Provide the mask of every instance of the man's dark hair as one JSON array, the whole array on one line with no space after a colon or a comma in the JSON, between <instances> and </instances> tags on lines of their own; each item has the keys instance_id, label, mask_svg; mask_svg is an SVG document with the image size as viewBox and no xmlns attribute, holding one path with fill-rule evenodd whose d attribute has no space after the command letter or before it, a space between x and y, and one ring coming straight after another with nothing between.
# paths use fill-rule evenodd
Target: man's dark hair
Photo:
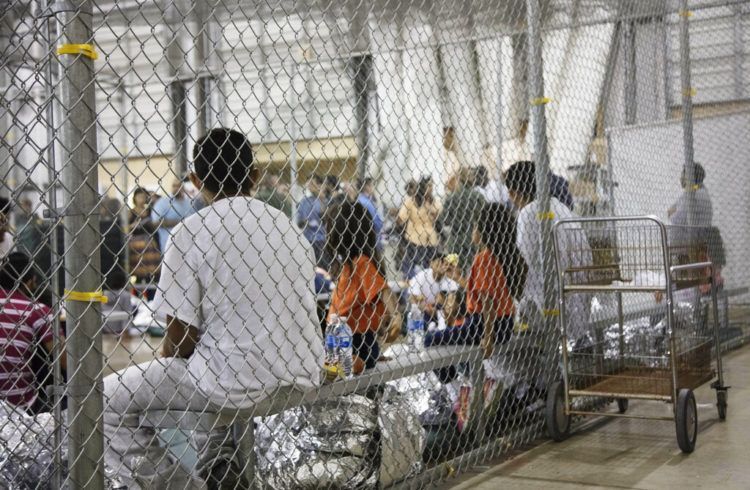
<instances>
[{"instance_id":1,"label":"man's dark hair","mask_svg":"<svg viewBox=\"0 0 750 490\"><path fill-rule=\"evenodd\" d=\"M524 290L528 268L516 244L516 222L510 211L504 206L498 203L488 203L482 207L477 218L476 225L480 234L482 243L489 248L501 264L508 288L513 297L519 298Z\"/></svg>"},{"instance_id":2,"label":"man's dark hair","mask_svg":"<svg viewBox=\"0 0 750 490\"><path fill-rule=\"evenodd\" d=\"M519 161L512 165L505 175L505 184L509 191L514 192L528 199L535 199L537 190L536 187L536 178L535 163L532 161Z\"/></svg>"},{"instance_id":3,"label":"man's dark hair","mask_svg":"<svg viewBox=\"0 0 750 490\"><path fill-rule=\"evenodd\" d=\"M9 199L4 197L0 197L0 213L8 214L11 210L11 203Z\"/></svg>"},{"instance_id":4,"label":"man's dark hair","mask_svg":"<svg viewBox=\"0 0 750 490\"><path fill-rule=\"evenodd\" d=\"M357 188L358 192L360 192L367 186L372 184L373 182L373 178L369 177L364 177L366 178L361 178L357 180Z\"/></svg>"},{"instance_id":5,"label":"man's dark hair","mask_svg":"<svg viewBox=\"0 0 750 490\"><path fill-rule=\"evenodd\" d=\"M415 202L418 207L422 207L425 203L430 201L428 200L432 196L428 196L428 191L432 183L432 179L429 177L423 177L418 182L414 199Z\"/></svg>"},{"instance_id":6,"label":"man's dark hair","mask_svg":"<svg viewBox=\"0 0 750 490\"><path fill-rule=\"evenodd\" d=\"M489 174L487 168L481 165L474 169L475 174L474 176L475 182L474 180L474 185L479 187L484 188L489 184Z\"/></svg>"},{"instance_id":7,"label":"man's dark hair","mask_svg":"<svg viewBox=\"0 0 750 490\"><path fill-rule=\"evenodd\" d=\"M324 183L324 179L321 175L317 174L313 174L312 176L311 174L310 180L316 183L316 184L321 185Z\"/></svg>"},{"instance_id":8,"label":"man's dark hair","mask_svg":"<svg viewBox=\"0 0 750 490\"><path fill-rule=\"evenodd\" d=\"M696 162L694 165L694 179L693 184L702 185L706 177L706 173L704 167L700 164ZM687 179L688 172L687 167L683 167L682 173Z\"/></svg>"},{"instance_id":9,"label":"man's dark hair","mask_svg":"<svg viewBox=\"0 0 750 490\"><path fill-rule=\"evenodd\" d=\"M138 187L134 190L133 195L134 197L138 195L143 195L150 196L151 193L149 191L142 187Z\"/></svg>"},{"instance_id":10,"label":"man's dark hair","mask_svg":"<svg viewBox=\"0 0 750 490\"><path fill-rule=\"evenodd\" d=\"M32 264L30 259L26 254L19 252L13 252L0 262L0 288L9 291L17 289L19 285L36 276L36 271Z\"/></svg>"},{"instance_id":11,"label":"man's dark hair","mask_svg":"<svg viewBox=\"0 0 750 490\"><path fill-rule=\"evenodd\" d=\"M215 194L234 195L249 192L252 187L253 153L251 146L246 137L240 132L224 128L217 128L210 131L196 142L193 151L195 173L207 190Z\"/></svg>"}]
</instances>

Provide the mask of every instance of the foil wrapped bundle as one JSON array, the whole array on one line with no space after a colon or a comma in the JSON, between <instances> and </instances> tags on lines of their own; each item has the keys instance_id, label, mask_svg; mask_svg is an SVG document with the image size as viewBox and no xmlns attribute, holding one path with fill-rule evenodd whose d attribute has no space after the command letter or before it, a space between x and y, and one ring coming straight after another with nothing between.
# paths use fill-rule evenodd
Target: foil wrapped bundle
<instances>
[{"instance_id":1,"label":"foil wrapped bundle","mask_svg":"<svg viewBox=\"0 0 750 490\"><path fill-rule=\"evenodd\" d=\"M374 463L377 450L374 435L378 429L377 408L376 402L360 395L349 395L319 402L307 407L299 407L265 419L256 425L256 459L260 476L271 488L288 489L345 488L367 488L377 486L377 469Z\"/></svg>"},{"instance_id":2,"label":"foil wrapped bundle","mask_svg":"<svg viewBox=\"0 0 750 490\"><path fill-rule=\"evenodd\" d=\"M422 470L422 456L426 441L426 436L417 413L411 409L411 403L409 398L392 386L387 386L383 394L378 412L378 424L380 432L380 454L379 483L381 487L386 487L396 482L418 473Z\"/></svg>"},{"instance_id":3,"label":"foil wrapped bundle","mask_svg":"<svg viewBox=\"0 0 750 490\"><path fill-rule=\"evenodd\" d=\"M44 490L53 488L54 461L54 432L55 422L51 413L43 413L32 416L0 399L0 444L3 448L0 452L0 488L19 490L31 489ZM61 446L62 466L60 470L63 482L67 474L67 435L62 433ZM125 488L112 474L111 469L105 467L105 488L113 490ZM63 489L67 488L67 484L63 483Z\"/></svg>"}]
</instances>

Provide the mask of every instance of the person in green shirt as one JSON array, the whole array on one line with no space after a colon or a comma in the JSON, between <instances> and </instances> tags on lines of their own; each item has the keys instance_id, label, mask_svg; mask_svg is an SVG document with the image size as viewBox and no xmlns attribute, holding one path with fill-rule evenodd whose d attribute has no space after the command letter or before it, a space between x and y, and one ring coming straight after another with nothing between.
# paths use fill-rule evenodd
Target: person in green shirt
<instances>
[{"instance_id":1,"label":"person in green shirt","mask_svg":"<svg viewBox=\"0 0 750 490\"><path fill-rule=\"evenodd\" d=\"M470 267L474 258L475 250L472 241L472 228L479 213L485 204L485 198L474 189L474 172L464 167L459 173L458 185L455 190L447 195L442 211L438 217L437 224L443 238L443 252L447 254L454 253L459 256L459 266L465 273Z\"/></svg>"},{"instance_id":2,"label":"person in green shirt","mask_svg":"<svg viewBox=\"0 0 750 490\"><path fill-rule=\"evenodd\" d=\"M254 197L272 207L281 211L291 218L293 208L291 198L285 193L280 190L279 181L279 175L267 172L264 177L259 188Z\"/></svg>"}]
</instances>

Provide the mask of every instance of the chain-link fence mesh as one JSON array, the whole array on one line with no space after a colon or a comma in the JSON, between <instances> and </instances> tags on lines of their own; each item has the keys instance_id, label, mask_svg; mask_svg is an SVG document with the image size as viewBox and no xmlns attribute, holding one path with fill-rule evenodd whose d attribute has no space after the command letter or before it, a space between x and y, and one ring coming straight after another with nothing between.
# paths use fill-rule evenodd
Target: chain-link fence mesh
<instances>
[{"instance_id":1,"label":"chain-link fence mesh","mask_svg":"<svg viewBox=\"0 0 750 490\"><path fill-rule=\"evenodd\" d=\"M747 56L750 3L745 1L484 0L475 2L222 0L208 2L0 0L0 220L2 263L0 290L0 486L13 488L357 488L428 485L543 436L561 375L561 316L571 354L564 366L574 374L601 380L602 369L628 353L637 368L666 353L663 338L677 324L705 339L710 288L690 287L670 297L651 289L665 286L665 263L714 262L721 341L728 347L744 340L748 318L745 250L750 240L748 148L750 125ZM662 256L652 230L624 232L601 222L588 223L553 247L553 226L563 218L654 215L670 225L670 244L685 247ZM592 288L561 302L558 271ZM576 410L607 410L610 398L583 397ZM634 293L593 291L614 284L634 285Z\"/></svg>"}]
</instances>

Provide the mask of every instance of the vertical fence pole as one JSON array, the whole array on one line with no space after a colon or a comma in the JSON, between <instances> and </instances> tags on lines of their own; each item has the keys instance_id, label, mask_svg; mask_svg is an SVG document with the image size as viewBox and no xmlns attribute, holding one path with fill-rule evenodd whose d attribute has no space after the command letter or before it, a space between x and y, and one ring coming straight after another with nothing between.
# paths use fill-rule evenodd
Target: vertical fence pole
<instances>
[{"instance_id":1,"label":"vertical fence pole","mask_svg":"<svg viewBox=\"0 0 750 490\"><path fill-rule=\"evenodd\" d=\"M83 54L59 54L60 73L58 91L62 117L58 135L61 154L62 169L66 289L81 292L95 292L101 285L99 270L100 254L99 249L100 237L98 208L98 185L94 80L94 61ZM70 484L72 488L103 488L104 482L102 456L104 447L101 418L103 408L102 367L101 311L96 302L66 300L68 338L66 343L69 379L67 385L68 408ZM92 6L90 0L82 0L76 9L66 6L58 14L60 33L59 42L61 46L70 45L92 44Z\"/></svg>"},{"instance_id":2,"label":"vertical fence pole","mask_svg":"<svg viewBox=\"0 0 750 490\"><path fill-rule=\"evenodd\" d=\"M541 225L542 261L544 298L543 313L545 334L553 333L557 317L552 313L556 309L555 274L552 235L552 221L550 217L550 191L549 180L550 170L547 146L545 106L547 102L544 92L542 49L542 30L540 4L539 0L527 0L528 46L528 73L531 125L533 129L533 152L536 165L536 199L539 205L539 217ZM548 350L552 352L551 345ZM555 371L550 370L550 375Z\"/></svg>"},{"instance_id":3,"label":"vertical fence pole","mask_svg":"<svg viewBox=\"0 0 750 490\"><path fill-rule=\"evenodd\" d=\"M680 63L681 73L682 107L683 137L685 165L685 177L690 186L693 182L695 174L693 136L693 99L694 91L691 84L689 33L689 18L691 13L688 9L688 0L681 0L679 14L681 18L680 25ZM688 192L688 225L692 228L695 223L695 196L694 192Z\"/></svg>"},{"instance_id":4,"label":"vertical fence pole","mask_svg":"<svg viewBox=\"0 0 750 490\"><path fill-rule=\"evenodd\" d=\"M369 83L372 73L372 56L368 54L360 54L351 58L351 63L354 74L353 79L353 86L355 98L355 118L357 126L356 133L358 155L357 178L364 179L367 175L367 169L369 157L369 132L368 124L369 114L368 110L369 98Z\"/></svg>"},{"instance_id":5,"label":"vertical fence pole","mask_svg":"<svg viewBox=\"0 0 750 490\"><path fill-rule=\"evenodd\" d=\"M622 23L622 31L624 40L623 45L625 81L624 98L625 124L630 125L635 124L637 120L637 85L636 62L636 25L635 21L629 20Z\"/></svg>"},{"instance_id":6,"label":"vertical fence pole","mask_svg":"<svg viewBox=\"0 0 750 490\"><path fill-rule=\"evenodd\" d=\"M187 170L187 131L186 108L187 96L184 81L181 76L181 68L186 62L182 44L183 34L183 15L179 7L183 6L182 2L170 2L167 6L165 11L166 23L166 57L168 73L168 94L172 110L170 124L173 141L174 161L173 159L174 171L178 177L183 177Z\"/></svg>"}]
</instances>

